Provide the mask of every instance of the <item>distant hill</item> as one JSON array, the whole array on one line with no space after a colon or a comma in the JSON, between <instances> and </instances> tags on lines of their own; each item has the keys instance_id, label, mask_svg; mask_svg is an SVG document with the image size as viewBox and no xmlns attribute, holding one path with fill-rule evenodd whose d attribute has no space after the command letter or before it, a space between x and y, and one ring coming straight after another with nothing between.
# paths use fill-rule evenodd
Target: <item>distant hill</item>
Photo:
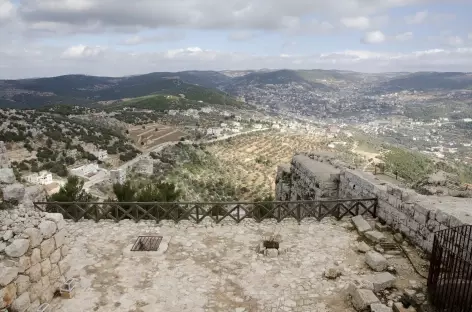
<instances>
[{"instance_id":1,"label":"distant hill","mask_svg":"<svg viewBox=\"0 0 472 312\"><path fill-rule=\"evenodd\" d=\"M283 70L211 71L158 72L124 77L106 77L79 75L70 75L46 78L11 80L0 80L0 107L35 108L53 104L62 104L88 106L94 106L98 102L140 97L155 94L167 94L171 95L186 94L187 99L217 104L224 100L228 103L238 104L234 98L224 95L223 90L233 95L248 97L257 103L263 94L278 96L282 92L296 99L297 92L308 101L320 102L312 96L316 94L352 90L370 93L395 92L405 90L416 90L420 91L472 89L472 73L445 73L431 72L367 74L349 71L331 70Z\"/></svg>"},{"instance_id":2,"label":"distant hill","mask_svg":"<svg viewBox=\"0 0 472 312\"><path fill-rule=\"evenodd\" d=\"M393 91L393 92L405 90L430 91L437 90L445 90L443 91L451 90L472 89L472 73L454 72L418 72L416 73L409 73L386 80L377 86L377 90L382 91Z\"/></svg>"},{"instance_id":3,"label":"distant hill","mask_svg":"<svg viewBox=\"0 0 472 312\"><path fill-rule=\"evenodd\" d=\"M171 73L163 72L143 75L125 77L119 78L78 75L71 75L48 78L13 80L6 80L0 81L0 107L33 108L54 104L64 104L89 106L100 101L111 101L126 98L133 98L156 93L164 94L176 94L190 92L193 99L215 101L226 96L220 91L215 89L218 85L227 83L230 78L217 72L191 72Z\"/></svg>"}]
</instances>

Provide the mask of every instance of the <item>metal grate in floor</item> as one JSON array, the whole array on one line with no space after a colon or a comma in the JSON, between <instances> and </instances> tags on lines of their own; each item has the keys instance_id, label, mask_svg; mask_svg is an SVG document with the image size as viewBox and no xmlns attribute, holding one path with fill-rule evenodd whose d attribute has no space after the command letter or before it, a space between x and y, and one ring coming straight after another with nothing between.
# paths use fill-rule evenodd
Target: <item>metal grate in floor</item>
<instances>
[{"instance_id":1,"label":"metal grate in floor","mask_svg":"<svg viewBox=\"0 0 472 312\"><path fill-rule=\"evenodd\" d=\"M157 251L162 240L162 236L138 236L138 237L131 249L131 251Z\"/></svg>"}]
</instances>

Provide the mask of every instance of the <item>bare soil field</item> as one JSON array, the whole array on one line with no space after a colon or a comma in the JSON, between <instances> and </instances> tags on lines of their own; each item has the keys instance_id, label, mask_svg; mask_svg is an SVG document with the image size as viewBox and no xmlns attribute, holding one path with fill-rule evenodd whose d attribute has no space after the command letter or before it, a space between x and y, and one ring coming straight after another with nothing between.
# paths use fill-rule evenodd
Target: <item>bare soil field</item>
<instances>
[{"instance_id":1,"label":"bare soil field","mask_svg":"<svg viewBox=\"0 0 472 312\"><path fill-rule=\"evenodd\" d=\"M170 141L178 141L182 137L188 134L179 129L166 125L156 123L146 124L147 125L132 126L128 128L129 134L129 138L132 139L136 146L145 149L149 149L159 144L164 143Z\"/></svg>"}]
</instances>

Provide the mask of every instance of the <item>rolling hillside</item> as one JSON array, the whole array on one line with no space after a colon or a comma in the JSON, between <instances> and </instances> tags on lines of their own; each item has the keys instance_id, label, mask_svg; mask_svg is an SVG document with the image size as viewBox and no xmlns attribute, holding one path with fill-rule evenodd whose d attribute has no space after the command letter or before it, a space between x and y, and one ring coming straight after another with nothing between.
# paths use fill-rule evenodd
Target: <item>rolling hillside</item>
<instances>
[{"instance_id":1,"label":"rolling hillside","mask_svg":"<svg viewBox=\"0 0 472 312\"><path fill-rule=\"evenodd\" d=\"M472 89L472 73L445 73L431 72L367 74L355 72L335 70L284 70L234 71L204 71L160 72L124 77L105 77L78 75L70 75L47 78L12 80L0 80L0 107L35 108L53 104L92 106L98 102L140 97L153 94L165 94L172 95L185 94L187 99L207 102L211 104L239 104L236 100L224 94L221 90L237 96L245 96L255 102L259 101L259 94L265 94L276 99L284 92L283 98L291 97L304 98L308 101L319 101L312 96L315 94L354 90L358 93L370 93L395 92L405 90L432 91L437 90L447 91L451 90Z\"/></svg>"}]
</instances>

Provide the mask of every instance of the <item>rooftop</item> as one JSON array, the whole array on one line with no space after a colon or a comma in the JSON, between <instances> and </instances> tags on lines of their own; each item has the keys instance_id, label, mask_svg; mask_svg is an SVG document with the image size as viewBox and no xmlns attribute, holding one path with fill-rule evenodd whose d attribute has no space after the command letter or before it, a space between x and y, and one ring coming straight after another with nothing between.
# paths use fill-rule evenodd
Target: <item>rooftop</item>
<instances>
[{"instance_id":1,"label":"rooftop","mask_svg":"<svg viewBox=\"0 0 472 312\"><path fill-rule=\"evenodd\" d=\"M165 221L157 225L153 222L143 221L137 223L127 220L117 223L109 221L68 223L67 228L70 234L70 274L79 278L80 285L74 298L68 300L57 298L51 304L56 311L137 311L141 312L168 311L236 311L240 312L261 311L354 311L346 295L341 295L350 281L355 280L364 274L373 274L364 262L364 256L356 251L358 234L350 228L350 222L327 218L322 221L306 220L299 225L294 219L285 220L278 224L270 219L257 224L252 220L245 220L238 224L224 221L218 225L206 220L199 224L184 221L177 224ZM271 235L279 235L288 252L271 258L257 252L257 247L264 238ZM159 235L163 237L158 252L129 251L139 235ZM417 279L405 258L390 259L400 274L407 274L407 278L399 277L397 283L408 283L409 279ZM342 276L333 280L322 277L326 267L337 262L344 268Z\"/></svg>"}]
</instances>

